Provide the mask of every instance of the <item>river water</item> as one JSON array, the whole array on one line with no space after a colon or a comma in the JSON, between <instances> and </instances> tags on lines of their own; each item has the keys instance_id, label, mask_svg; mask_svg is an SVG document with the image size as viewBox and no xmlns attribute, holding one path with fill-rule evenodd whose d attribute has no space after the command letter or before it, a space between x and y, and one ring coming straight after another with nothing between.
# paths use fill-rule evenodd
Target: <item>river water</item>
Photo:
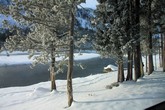
<instances>
[{"instance_id":1,"label":"river water","mask_svg":"<svg viewBox=\"0 0 165 110\"><path fill-rule=\"evenodd\" d=\"M41 82L48 81L50 80L49 76L48 65L38 65L32 69L31 70L30 65L14 65L10 66L1 66L0 69L0 88L8 87L21 86L25 86ZM80 77L84 77L92 74L96 74L101 73L103 72L103 68L109 64L115 65L115 60L113 59L108 58L104 58L96 57L98 58L94 58L86 60L79 61L75 61L75 64L77 64L81 63L84 67L86 69L82 69L78 66L74 66L73 77L73 78ZM65 72L56 75L56 79L66 79L66 70L63 71Z\"/></svg>"}]
</instances>

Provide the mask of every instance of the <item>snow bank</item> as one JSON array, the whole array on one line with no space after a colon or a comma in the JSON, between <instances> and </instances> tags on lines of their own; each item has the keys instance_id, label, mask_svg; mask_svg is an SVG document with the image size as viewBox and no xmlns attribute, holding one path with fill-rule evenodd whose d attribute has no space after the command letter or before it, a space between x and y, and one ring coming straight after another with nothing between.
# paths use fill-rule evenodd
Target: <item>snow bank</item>
<instances>
[{"instance_id":1,"label":"snow bank","mask_svg":"<svg viewBox=\"0 0 165 110\"><path fill-rule=\"evenodd\" d=\"M106 89L106 85L108 85L116 81L117 76L116 72L110 72L112 73L103 74L91 75L87 77L81 78L77 78L73 79L74 102L71 107L67 108L67 101L66 84L66 80L56 80L57 86L57 91L50 92L50 82L44 82L29 86L24 87L20 87L0 88L0 110L38 110L36 109L43 110L56 110L54 109L63 110L128 110L126 109L133 110L142 110L158 103L165 101L165 73L161 72L154 72L153 74L145 76L137 81L138 82L130 81L122 83L117 87L110 89Z\"/></svg>"},{"instance_id":2,"label":"snow bank","mask_svg":"<svg viewBox=\"0 0 165 110\"><path fill-rule=\"evenodd\" d=\"M104 70L109 69L111 69L113 71L117 71L118 69L118 67L110 64L108 65L105 67L104 66Z\"/></svg>"}]
</instances>

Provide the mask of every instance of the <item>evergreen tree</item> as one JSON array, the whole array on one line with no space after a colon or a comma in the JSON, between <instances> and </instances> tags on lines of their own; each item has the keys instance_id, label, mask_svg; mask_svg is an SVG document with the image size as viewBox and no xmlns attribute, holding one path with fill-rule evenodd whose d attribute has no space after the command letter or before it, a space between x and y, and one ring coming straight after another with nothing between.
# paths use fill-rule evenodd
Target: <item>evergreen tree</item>
<instances>
[{"instance_id":1,"label":"evergreen tree","mask_svg":"<svg viewBox=\"0 0 165 110\"><path fill-rule=\"evenodd\" d=\"M142 19L141 25L142 23L141 30L141 34L144 36L149 36L145 38L146 42L147 46L148 44L148 55L149 69L148 73L151 74L154 68L153 67L153 57L152 55L154 51L153 48L155 48L151 45L153 45L153 41L152 40L154 35L157 34L162 33L163 31L163 24L165 23L161 22L164 20L162 19L165 13L164 2L157 0L144 0L142 1L141 2L141 15L142 17L141 21ZM163 58L163 53L162 55ZM163 49L162 47L161 49ZM164 52L160 52L162 53Z\"/></svg>"},{"instance_id":2,"label":"evergreen tree","mask_svg":"<svg viewBox=\"0 0 165 110\"><path fill-rule=\"evenodd\" d=\"M73 47L74 42L73 38L74 34L74 19L75 21L74 16L75 7L74 6L75 0L73 0L71 3L71 7L70 12L71 10L70 17L70 27L69 36L70 36L69 43L69 56L68 65L67 80L67 87L68 101L68 106L70 107L73 101L73 92L72 81L73 67L73 59L74 61L73 57L74 51L74 45Z\"/></svg>"},{"instance_id":3,"label":"evergreen tree","mask_svg":"<svg viewBox=\"0 0 165 110\"><path fill-rule=\"evenodd\" d=\"M131 0L128 0L127 5L127 10L128 10L127 14L128 12L127 17L127 26L126 24L127 39L128 41L124 47L125 50L125 47L128 52L128 59L127 68L128 68L126 80L132 80L133 79L132 76L133 72L132 74L133 60L133 49L132 51L133 47L132 42L131 43L132 37L132 27L131 29L132 25L132 16L131 18L132 12L132 4Z\"/></svg>"},{"instance_id":4,"label":"evergreen tree","mask_svg":"<svg viewBox=\"0 0 165 110\"><path fill-rule=\"evenodd\" d=\"M165 14L165 6L164 8L165 2L158 0L153 0L152 3L152 12L154 27L154 33L160 33L161 35L161 55L162 53L161 58L162 61L161 61L163 65L163 71L165 71L165 62L164 64L165 60L165 56L164 58L165 54L165 49L163 47L163 41L164 43L163 39L163 35L165 32L165 18L164 20Z\"/></svg>"},{"instance_id":5,"label":"evergreen tree","mask_svg":"<svg viewBox=\"0 0 165 110\"><path fill-rule=\"evenodd\" d=\"M164 41L163 50L163 54L162 52L163 56L163 72L165 72L165 33L164 35L164 39L163 43Z\"/></svg>"},{"instance_id":6,"label":"evergreen tree","mask_svg":"<svg viewBox=\"0 0 165 110\"><path fill-rule=\"evenodd\" d=\"M74 21L76 9L76 6L82 2L84 2L84 0L69 0L71 1L66 0L62 1L56 0L48 0L50 1L41 0L25 1L13 0L13 4L9 8L9 12L8 9L5 13L11 14L15 19L22 23L29 24L27 25L31 28L31 32L26 36L22 37L22 36L18 31L17 34L13 37L14 36L10 37L11 38L7 40L6 46L9 49L13 50L17 49L24 50L29 50L30 54L30 58L31 57L33 56L35 51L39 51L41 55L33 58L37 59L35 63L47 63L51 60L50 67L51 89L51 90L56 89L55 80L55 66L59 69L61 69L61 65L65 62L61 61L58 66L55 57L58 55L63 56L64 54L64 60L66 59L67 55L69 55L68 66L67 81L68 104L68 106L71 106L73 100L72 85L73 60L74 34L73 35L74 29ZM10 46L14 44L15 44L14 49ZM68 53L65 51L69 51L69 54L64 53ZM70 19L67 18L70 17Z\"/></svg>"},{"instance_id":7,"label":"evergreen tree","mask_svg":"<svg viewBox=\"0 0 165 110\"><path fill-rule=\"evenodd\" d=\"M140 65L141 57L140 42L140 18L139 14L140 6L140 0L133 0L132 3L133 8L132 15L132 21L133 19L132 27L133 25L132 29L133 27L132 32L134 34L132 34L134 42L134 50L133 48L134 54L134 66L135 80L136 80L141 76L141 72L140 68L141 69Z\"/></svg>"},{"instance_id":8,"label":"evergreen tree","mask_svg":"<svg viewBox=\"0 0 165 110\"><path fill-rule=\"evenodd\" d=\"M118 62L118 81L120 82L124 81L123 61L123 54L124 54L123 50L123 46L127 43L129 33L128 35L127 31L129 30L128 27L128 8L127 3L128 5L128 0L124 1L118 0L108 0L101 3L100 4L97 8L97 13L96 11L97 19L97 28L96 41L95 47L96 49L102 56L107 57L116 56L118 59L117 64Z\"/></svg>"},{"instance_id":9,"label":"evergreen tree","mask_svg":"<svg viewBox=\"0 0 165 110\"><path fill-rule=\"evenodd\" d=\"M128 0L124 1L118 0L101 0L98 2L100 2L99 6L97 8L96 14L97 18L96 23L97 31L96 38L95 43L96 41L95 47L96 49L102 56L107 57L115 56L118 58L118 62L123 62L123 54L128 51L128 73L126 81L127 80L132 80L132 64L133 56L134 54L135 80L144 75L143 70L141 55L141 51L140 44L142 37L141 39L140 32L140 1L138 0ZM120 74L122 66L121 67L119 66L121 63L118 65L120 70L119 73ZM118 80L119 82L120 80L120 76Z\"/></svg>"},{"instance_id":10,"label":"evergreen tree","mask_svg":"<svg viewBox=\"0 0 165 110\"><path fill-rule=\"evenodd\" d=\"M85 2L85 0L70 0L69 2L68 0L69 7L70 5L69 12L70 10L69 19L70 17L69 22L69 41L68 39L69 43L69 53L68 58L69 56L68 64L67 79L67 86L68 102L68 106L69 108L72 104L73 100L73 92L72 81L73 67L74 57L73 59L74 53L74 41L75 43L74 39L75 40L74 36L75 38L74 30L75 20L77 5L78 5L83 2Z\"/></svg>"},{"instance_id":11,"label":"evergreen tree","mask_svg":"<svg viewBox=\"0 0 165 110\"><path fill-rule=\"evenodd\" d=\"M31 26L31 31L28 35L23 37L23 36L19 31L13 38L13 36L8 39L6 45L7 48L11 50L17 50L15 49L25 50L23 51L28 50L30 55L30 59L34 54L36 51L40 51L40 55L36 57L33 58L35 58L35 62L33 63L48 63L50 60L50 71L51 87L51 91L55 89L56 91L55 76L56 72L60 70L61 68L61 64L63 63L55 64L55 56L59 55L60 54L64 54L61 52L65 51L66 46L67 44L67 40L65 36L68 34L67 31L68 26L67 25L68 21L66 20L67 14L68 16L69 11L63 9L67 6L67 2L60 3L62 2L52 0L50 1L45 2L44 0L39 0L41 1L34 0L30 2L28 1L24 1L14 0L13 3L14 5L9 6L10 13L15 19L22 23L28 24L30 28ZM59 69L55 72L55 67ZM15 44L15 46L12 45Z\"/></svg>"},{"instance_id":12,"label":"evergreen tree","mask_svg":"<svg viewBox=\"0 0 165 110\"><path fill-rule=\"evenodd\" d=\"M151 16L151 8L152 0L148 0L148 4L147 2L148 6L148 25L149 27L148 36L149 50L149 57L148 55L149 61L148 59L149 63L149 71L148 71L150 75L152 73L154 69L153 66L153 60L152 47L153 49L152 44L152 38L151 25L151 19L152 21Z\"/></svg>"}]
</instances>

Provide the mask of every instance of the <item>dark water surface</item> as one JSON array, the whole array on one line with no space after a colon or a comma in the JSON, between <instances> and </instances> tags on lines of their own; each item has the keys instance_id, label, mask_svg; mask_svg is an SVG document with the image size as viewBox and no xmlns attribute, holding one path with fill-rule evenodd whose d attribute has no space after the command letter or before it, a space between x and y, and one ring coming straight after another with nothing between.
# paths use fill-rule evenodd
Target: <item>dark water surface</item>
<instances>
[{"instance_id":1,"label":"dark water surface","mask_svg":"<svg viewBox=\"0 0 165 110\"><path fill-rule=\"evenodd\" d=\"M47 81L50 79L49 76L48 65L38 65L32 69L31 70L30 65L13 65L11 66L6 66L0 67L0 88L6 87L21 86L25 86L41 82L46 81ZM96 74L101 73L103 72L103 68L109 64L115 65L115 60L113 59L108 59L104 58L102 59L98 57L99 58L87 59L89 60L75 61L76 65L77 64L81 63L85 68L86 69L82 69L78 66L76 66L74 67L73 78L80 77L84 77L92 74ZM61 73L56 75L56 79L66 79L66 70L64 70L64 73Z\"/></svg>"}]
</instances>

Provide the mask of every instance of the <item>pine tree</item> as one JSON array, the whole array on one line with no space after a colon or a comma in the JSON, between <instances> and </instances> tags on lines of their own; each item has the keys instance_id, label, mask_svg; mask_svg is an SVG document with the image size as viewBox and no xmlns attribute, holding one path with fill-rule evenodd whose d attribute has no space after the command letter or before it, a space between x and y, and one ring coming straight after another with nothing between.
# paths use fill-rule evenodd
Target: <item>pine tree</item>
<instances>
[{"instance_id":1,"label":"pine tree","mask_svg":"<svg viewBox=\"0 0 165 110\"><path fill-rule=\"evenodd\" d=\"M164 41L163 50L163 54L162 52L163 56L163 72L165 72L165 33L164 35L164 39L163 43Z\"/></svg>"},{"instance_id":2,"label":"pine tree","mask_svg":"<svg viewBox=\"0 0 165 110\"><path fill-rule=\"evenodd\" d=\"M153 71L154 70L153 65L153 61L152 48L152 38L151 25L151 8L152 0L148 0L148 23L149 29L148 36L149 50L149 58L148 56L149 60L148 59L149 63L149 73L147 74L151 74Z\"/></svg>"},{"instance_id":3,"label":"pine tree","mask_svg":"<svg viewBox=\"0 0 165 110\"><path fill-rule=\"evenodd\" d=\"M125 48L128 52L128 59L127 68L128 68L126 80L132 80L133 79L132 76L133 72L132 74L133 60L133 47L132 42L130 42L132 39L132 16L131 18L132 12L132 2L131 1L133 0L128 0L127 5L128 14L127 15L127 26L126 24L127 39L128 41L124 47L124 50Z\"/></svg>"},{"instance_id":4,"label":"pine tree","mask_svg":"<svg viewBox=\"0 0 165 110\"><path fill-rule=\"evenodd\" d=\"M86 2L83 0L70 0L69 2L68 0L69 7L70 5L69 12L70 10L69 19L70 17L69 21L70 25L69 26L69 53L68 58L69 56L68 64L67 79L67 86L68 102L68 106L69 108L72 104L73 100L73 92L72 81L73 67L74 57L73 59L74 54L73 56L74 52L74 38L75 40L74 36L75 37L74 33L74 29L75 21L76 11L77 5L78 5L83 2Z\"/></svg>"},{"instance_id":5,"label":"pine tree","mask_svg":"<svg viewBox=\"0 0 165 110\"><path fill-rule=\"evenodd\" d=\"M74 21L76 9L77 5L85 1L83 0L69 0L71 1L66 0L62 1L56 0L44 1L46 0L21 1L17 0L13 0L13 3L5 13L10 14L17 20L22 23L26 23L31 29L31 30L27 36L24 36L18 32L15 36L10 37L7 41L6 46L7 48L12 50L19 49L24 51L29 50L30 54L29 58L30 57L34 56L35 60L36 60L35 63L47 63L51 60L50 67L51 89L51 90L56 89L55 80L55 67L59 70L65 61L65 60L68 55L66 51L69 51L68 69L67 78L67 82L68 102L68 106L71 106L73 100L72 85L73 60L74 34L73 35L74 29ZM64 56L64 61L62 61L57 65L55 58L57 55ZM35 57L34 54L36 51L40 51L40 55ZM15 49L11 47L14 45ZM70 17L70 19L67 18Z\"/></svg>"},{"instance_id":6,"label":"pine tree","mask_svg":"<svg viewBox=\"0 0 165 110\"><path fill-rule=\"evenodd\" d=\"M97 13L96 11L97 19L97 26L96 42L95 47L96 49L102 56L107 57L116 56L118 59L117 64L118 62L118 81L120 82L124 81L123 62L123 54L124 54L123 50L123 46L127 43L129 33L128 35L127 31L129 30L128 27L128 14L127 16L128 9L127 5L128 1L114 0L108 0L101 3L100 4L97 8Z\"/></svg>"},{"instance_id":7,"label":"pine tree","mask_svg":"<svg viewBox=\"0 0 165 110\"><path fill-rule=\"evenodd\" d=\"M14 5L9 6L9 14L11 14L15 19L19 21L19 23L25 23L31 28L30 32L31 31L28 35L23 37L19 32L13 37L9 37L11 38L7 40L6 47L11 50L19 49L22 50L29 50L30 57L34 56L35 51L40 51L40 55L35 57L35 62L33 63L48 63L50 60L50 68L51 90L57 89L56 88L55 79L55 75L60 69L61 71L61 65L65 61L61 61L58 65L55 60L55 56L59 55L64 56L64 52L68 47L67 48L68 43L66 35L68 34L68 27L67 25L69 21L66 19L69 14L69 11L64 9L68 5L67 1L61 2L57 0L52 0L45 2L45 0L34 0L30 2L28 1L24 1L14 0L13 3ZM55 67L59 69L55 71ZM14 48L13 49L13 44L15 44Z\"/></svg>"},{"instance_id":8,"label":"pine tree","mask_svg":"<svg viewBox=\"0 0 165 110\"><path fill-rule=\"evenodd\" d=\"M164 58L165 54L165 49L163 47L163 41L164 43L163 39L163 35L165 32L165 19L164 21L165 13L165 6L164 8L165 2L158 0L153 0L152 3L152 13L153 19L154 29L154 33L160 33L161 35L161 55L162 53L161 58L162 56L161 60L163 61L161 61L163 65L163 71L165 71L165 62L164 64L165 60L165 56ZM157 28L158 26L160 29L160 30Z\"/></svg>"},{"instance_id":9,"label":"pine tree","mask_svg":"<svg viewBox=\"0 0 165 110\"><path fill-rule=\"evenodd\" d=\"M134 21L132 25L133 30L132 34L133 33L134 45L135 45L133 50L134 52L134 66L135 80L136 80L140 77L141 73L140 66L141 55L140 44L140 21L139 17L140 18L139 14L140 6L140 0L133 0L132 3L133 9L132 16L132 20Z\"/></svg>"},{"instance_id":10,"label":"pine tree","mask_svg":"<svg viewBox=\"0 0 165 110\"><path fill-rule=\"evenodd\" d=\"M73 59L74 61L73 57L74 51L74 45L73 47L74 42L73 38L74 34L74 8L75 10L74 3L75 1L73 0L71 3L71 8L70 12L71 10L70 17L70 29L69 34L70 38L69 41L69 56L68 65L67 80L67 87L68 101L68 106L70 107L73 101L73 92L72 81L73 67Z\"/></svg>"},{"instance_id":11,"label":"pine tree","mask_svg":"<svg viewBox=\"0 0 165 110\"><path fill-rule=\"evenodd\" d=\"M163 24L165 23L161 22L164 20L162 19L165 13L164 4L164 2L157 0L146 0L148 1L143 0L142 2L141 0L141 9L142 7L141 12L142 12L141 14L142 18L141 16L142 23L141 21L142 24L141 31L142 29L141 33L143 36L148 36L148 38L146 37L146 44L148 44L148 52L149 58L148 56L149 68L149 74L151 74L154 68L153 67L153 57L152 55L154 51L153 43L152 41L154 34L158 34L163 32ZM162 47L161 49L163 49Z\"/></svg>"}]
</instances>

